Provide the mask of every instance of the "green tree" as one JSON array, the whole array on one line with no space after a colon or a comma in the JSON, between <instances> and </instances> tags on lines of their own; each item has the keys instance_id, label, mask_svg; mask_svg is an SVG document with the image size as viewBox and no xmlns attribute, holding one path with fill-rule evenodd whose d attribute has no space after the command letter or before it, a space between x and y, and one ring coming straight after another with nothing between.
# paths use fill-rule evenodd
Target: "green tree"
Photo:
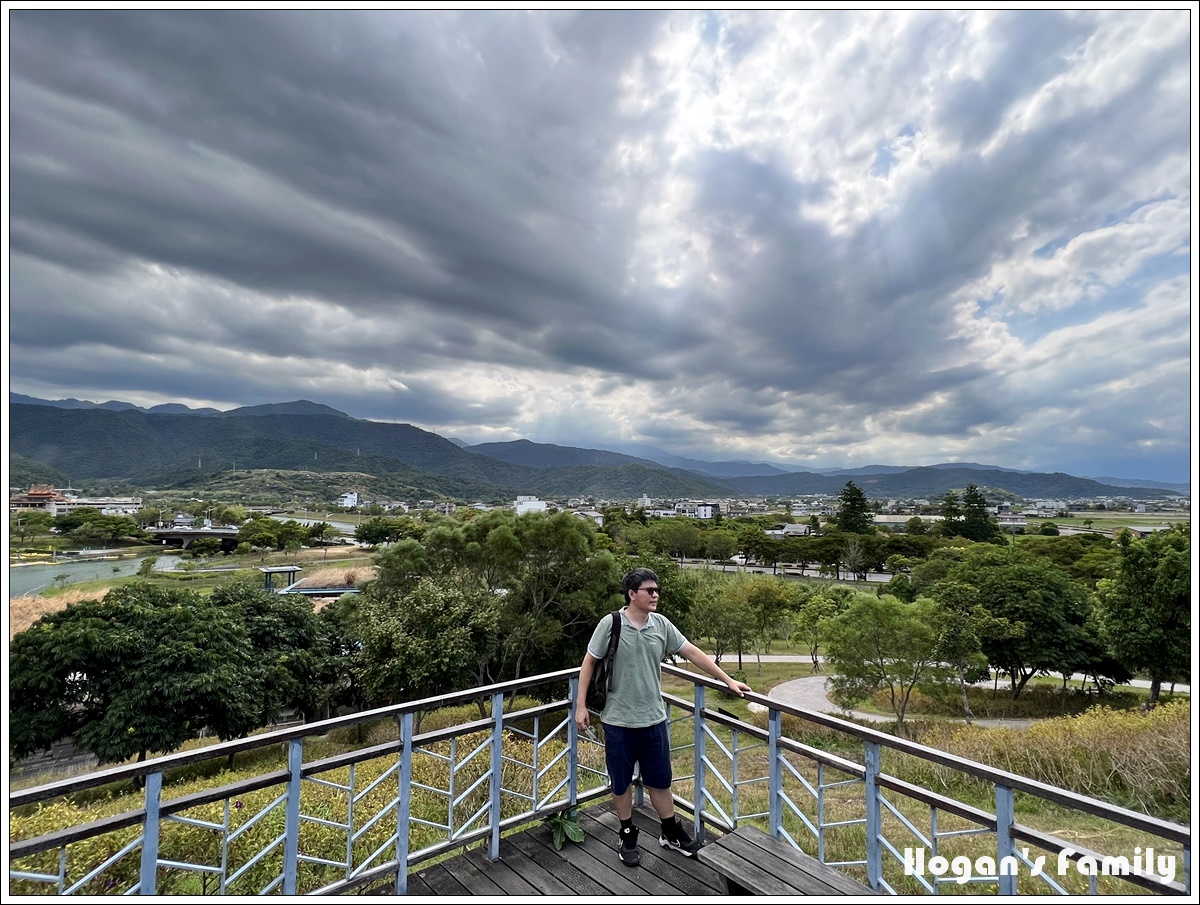
<instances>
[{"instance_id":1,"label":"green tree","mask_svg":"<svg viewBox=\"0 0 1200 905\"><path fill-rule=\"evenodd\" d=\"M843 541L841 562L846 572L856 580L865 581L867 577L868 563L863 547L857 536L848 536Z\"/></svg>"},{"instance_id":2,"label":"green tree","mask_svg":"<svg viewBox=\"0 0 1200 905\"><path fill-rule=\"evenodd\" d=\"M223 608L229 617L244 624L253 649L255 665L262 673L259 724L273 722L281 710L292 708L309 721L327 715L344 677L343 664L337 661L336 646L314 611L310 600L303 595L271 593L256 582L244 579L212 590L212 603Z\"/></svg>"},{"instance_id":3,"label":"green tree","mask_svg":"<svg viewBox=\"0 0 1200 905\"><path fill-rule=\"evenodd\" d=\"M1007 626L989 615L978 602L979 596L976 588L967 584L948 580L938 583L934 589L938 606L936 612L938 627L936 654L940 662L952 668L957 679L963 713L968 724L974 720L967 692L968 685L987 677L987 658L982 649L982 636L995 637L1003 632Z\"/></svg>"},{"instance_id":4,"label":"green tree","mask_svg":"<svg viewBox=\"0 0 1200 905\"><path fill-rule=\"evenodd\" d=\"M45 617L14 638L10 650L10 753L21 758L67 737L96 756L101 764L120 762L136 755L142 761L148 752L172 752L205 725L223 739L239 737L257 726L263 678L255 663L253 648L242 621L228 619L219 606L191 592L133 583L113 590L101 601L82 601Z\"/></svg>"},{"instance_id":5,"label":"green tree","mask_svg":"<svg viewBox=\"0 0 1200 905\"><path fill-rule=\"evenodd\" d=\"M729 530L721 529L707 532L704 541L704 548L705 556L715 561L727 561L738 550L736 534Z\"/></svg>"},{"instance_id":6,"label":"green tree","mask_svg":"<svg viewBox=\"0 0 1200 905\"><path fill-rule=\"evenodd\" d=\"M777 578L765 576L754 576L739 584L753 618L753 638L756 655L770 652L770 643L777 636L786 632L787 618L795 603L795 588L790 584ZM758 656L758 665L760 674L762 667L761 656Z\"/></svg>"},{"instance_id":7,"label":"green tree","mask_svg":"<svg viewBox=\"0 0 1200 905\"><path fill-rule=\"evenodd\" d=\"M1080 652L1088 650L1085 627L1090 611L1087 591L1059 569L1045 562L1014 562L1007 548L997 548L989 545L969 548L963 561L948 571L947 578L973 586L977 590L979 604L1005 629L994 634L986 632L981 639L983 650L992 665L1007 673L1011 677L1013 697L1017 699L1031 677L1039 673L1053 673L1082 668Z\"/></svg>"},{"instance_id":8,"label":"green tree","mask_svg":"<svg viewBox=\"0 0 1200 905\"><path fill-rule=\"evenodd\" d=\"M756 623L755 615L745 594L732 593L730 581L718 581L722 573L710 573L706 570L704 574L713 576L713 581L700 584L693 606L692 615L695 628L692 634L709 640L713 658L719 665L729 653L738 652L740 669L742 668L741 653L754 634Z\"/></svg>"},{"instance_id":9,"label":"green tree","mask_svg":"<svg viewBox=\"0 0 1200 905\"><path fill-rule=\"evenodd\" d=\"M658 551L679 560L697 555L703 549L700 529L692 519L676 517L659 520L651 528Z\"/></svg>"},{"instance_id":10,"label":"green tree","mask_svg":"<svg viewBox=\"0 0 1200 905\"><path fill-rule=\"evenodd\" d=\"M1126 531L1119 539L1120 556L1114 578L1099 581L1095 597L1101 636L1118 661L1131 671L1148 675L1151 681L1149 704L1157 703L1163 681L1173 681L1186 676L1190 670L1191 606L1190 540L1186 526L1178 525L1169 530L1157 532L1144 539L1136 539Z\"/></svg>"},{"instance_id":11,"label":"green tree","mask_svg":"<svg viewBox=\"0 0 1200 905\"><path fill-rule=\"evenodd\" d=\"M69 534L88 522L102 517L101 511L93 507L82 507L52 518L52 527L62 534Z\"/></svg>"},{"instance_id":12,"label":"green tree","mask_svg":"<svg viewBox=\"0 0 1200 905\"><path fill-rule=\"evenodd\" d=\"M987 542L1000 537L999 523L989 513L986 499L975 484L969 484L965 490L962 502L963 519L961 529L961 535L975 542Z\"/></svg>"},{"instance_id":13,"label":"green tree","mask_svg":"<svg viewBox=\"0 0 1200 905\"><path fill-rule=\"evenodd\" d=\"M26 542L29 538L48 533L54 517L47 512L35 510L19 510L10 512L10 536L15 537L22 543Z\"/></svg>"},{"instance_id":14,"label":"green tree","mask_svg":"<svg viewBox=\"0 0 1200 905\"><path fill-rule=\"evenodd\" d=\"M378 546L398 539L394 535L395 523L391 520L381 516L366 518L355 527L355 537L359 542L372 546Z\"/></svg>"},{"instance_id":15,"label":"green tree","mask_svg":"<svg viewBox=\"0 0 1200 905\"><path fill-rule=\"evenodd\" d=\"M263 551L276 549L279 545L278 523L268 518L262 518L256 517L247 522L239 528L237 538L239 542L249 544L253 550Z\"/></svg>"},{"instance_id":16,"label":"green tree","mask_svg":"<svg viewBox=\"0 0 1200 905\"><path fill-rule=\"evenodd\" d=\"M838 527L843 533L866 534L874 533L874 523L873 512L865 494L852 480L847 482L838 497L838 505L835 516Z\"/></svg>"},{"instance_id":17,"label":"green tree","mask_svg":"<svg viewBox=\"0 0 1200 905\"><path fill-rule=\"evenodd\" d=\"M613 592L620 584L614 555L596 548L596 524L564 511L556 514L530 513L516 519L515 533L523 551L504 599L501 617L502 648L499 678L518 678L546 669L560 668L562 663L581 660L595 623L612 599ZM664 599L670 593L664 581Z\"/></svg>"},{"instance_id":18,"label":"green tree","mask_svg":"<svg viewBox=\"0 0 1200 905\"><path fill-rule=\"evenodd\" d=\"M365 591L357 619L362 680L374 700L398 702L415 700L482 684L499 643L500 598L484 589L468 587L451 579L422 578L400 601L389 595L380 595L377 588Z\"/></svg>"},{"instance_id":19,"label":"green tree","mask_svg":"<svg viewBox=\"0 0 1200 905\"><path fill-rule=\"evenodd\" d=\"M187 551L191 556L197 558L214 556L222 551L221 539L217 537L203 537L194 541L188 546Z\"/></svg>"},{"instance_id":20,"label":"green tree","mask_svg":"<svg viewBox=\"0 0 1200 905\"><path fill-rule=\"evenodd\" d=\"M827 621L835 616L844 609L851 595L847 593L838 593L843 589L832 588L809 595L800 605L792 620L792 633L791 640L806 645L809 650L813 672L818 673L822 672L820 653Z\"/></svg>"},{"instance_id":21,"label":"green tree","mask_svg":"<svg viewBox=\"0 0 1200 905\"><path fill-rule=\"evenodd\" d=\"M827 656L836 674L829 680L834 699L840 704L847 706L883 691L897 719L898 729L903 732L906 713L912 693L918 686L946 680L947 668L937 660L938 620L934 601L920 600L908 605L892 597L858 594L843 613L826 622L825 640Z\"/></svg>"},{"instance_id":22,"label":"green tree","mask_svg":"<svg viewBox=\"0 0 1200 905\"><path fill-rule=\"evenodd\" d=\"M938 525L938 533L945 537L952 537L963 534L964 515L958 494L953 491L948 491L944 496L940 505L941 521Z\"/></svg>"}]
</instances>

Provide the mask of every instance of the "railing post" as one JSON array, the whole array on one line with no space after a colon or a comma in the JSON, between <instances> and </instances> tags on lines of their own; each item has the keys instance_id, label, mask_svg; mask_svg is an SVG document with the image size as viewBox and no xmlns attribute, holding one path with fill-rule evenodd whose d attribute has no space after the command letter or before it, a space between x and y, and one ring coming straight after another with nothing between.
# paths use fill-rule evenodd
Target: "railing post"
<instances>
[{"instance_id":1,"label":"railing post","mask_svg":"<svg viewBox=\"0 0 1200 905\"><path fill-rule=\"evenodd\" d=\"M495 693L492 697L492 720L493 724L491 750L490 803L490 819L489 858L492 862L499 860L501 809L501 799L503 756L502 748L503 742L503 694Z\"/></svg>"},{"instance_id":2,"label":"railing post","mask_svg":"<svg viewBox=\"0 0 1200 905\"><path fill-rule=\"evenodd\" d=\"M568 758L568 799L573 809L577 803L578 793L579 749L579 733L574 717L574 709L580 693L578 676L569 680L568 697L570 702L567 720Z\"/></svg>"},{"instance_id":3,"label":"railing post","mask_svg":"<svg viewBox=\"0 0 1200 905\"><path fill-rule=\"evenodd\" d=\"M139 895L156 895L156 887L160 824L160 809L162 782L162 772L156 772L146 776L145 799L145 816L140 868Z\"/></svg>"},{"instance_id":4,"label":"railing post","mask_svg":"<svg viewBox=\"0 0 1200 905\"><path fill-rule=\"evenodd\" d=\"M703 716L706 694L705 686L698 683L694 685L694 713L693 777L693 834L698 837L702 826L702 813L704 808L706 775L704 761L706 745Z\"/></svg>"},{"instance_id":5,"label":"railing post","mask_svg":"<svg viewBox=\"0 0 1200 905\"><path fill-rule=\"evenodd\" d=\"M1183 885L1185 890L1185 894L1190 895L1192 887L1190 864L1190 841L1183 844L1182 853L1183 876L1184 878Z\"/></svg>"},{"instance_id":6,"label":"railing post","mask_svg":"<svg viewBox=\"0 0 1200 905\"><path fill-rule=\"evenodd\" d=\"M1014 797L1012 788L997 784L995 788L996 808L996 832L998 883L998 894L1004 896L1015 896L1017 892L1017 880L1015 872L1006 872L1004 866L1016 855L1011 829L1015 820Z\"/></svg>"},{"instance_id":7,"label":"railing post","mask_svg":"<svg viewBox=\"0 0 1200 905\"><path fill-rule=\"evenodd\" d=\"M773 708L769 710L768 723L769 789L769 832L773 837L780 838L782 830L782 753L778 744L781 733L782 712Z\"/></svg>"},{"instance_id":8,"label":"railing post","mask_svg":"<svg viewBox=\"0 0 1200 905\"><path fill-rule=\"evenodd\" d=\"M396 848L397 871L395 889L396 895L407 895L407 874L409 847L409 829L411 806L411 793L414 717L410 711L400 715L399 727L402 744L396 822L397 831Z\"/></svg>"},{"instance_id":9,"label":"railing post","mask_svg":"<svg viewBox=\"0 0 1200 905\"><path fill-rule=\"evenodd\" d=\"M297 738L288 742L288 763L289 777L285 816L284 864L284 878L283 891L284 895L296 895L298 864L300 819L301 774L303 747L303 738Z\"/></svg>"},{"instance_id":10,"label":"railing post","mask_svg":"<svg viewBox=\"0 0 1200 905\"><path fill-rule=\"evenodd\" d=\"M866 824L867 844L866 861L868 885L875 890L880 889L882 869L882 847L881 843L882 823L882 812L879 789L877 779L881 766L881 751L879 743L867 741L864 745Z\"/></svg>"}]
</instances>

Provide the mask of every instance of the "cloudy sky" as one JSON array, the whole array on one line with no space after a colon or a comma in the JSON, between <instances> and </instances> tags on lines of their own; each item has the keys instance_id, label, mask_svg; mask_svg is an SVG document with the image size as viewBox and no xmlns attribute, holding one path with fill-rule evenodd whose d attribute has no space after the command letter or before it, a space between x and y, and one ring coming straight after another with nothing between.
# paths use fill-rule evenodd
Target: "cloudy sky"
<instances>
[{"instance_id":1,"label":"cloudy sky","mask_svg":"<svg viewBox=\"0 0 1200 905\"><path fill-rule=\"evenodd\" d=\"M229 407L309 398L362 418L405 422L470 442L520 439L579 446L652 445L676 454L824 466L972 461L1037 471L1187 481L1191 465L1191 123L1194 7L1154 12L278 12L8 12L7 35L9 389L32 396Z\"/></svg>"}]
</instances>

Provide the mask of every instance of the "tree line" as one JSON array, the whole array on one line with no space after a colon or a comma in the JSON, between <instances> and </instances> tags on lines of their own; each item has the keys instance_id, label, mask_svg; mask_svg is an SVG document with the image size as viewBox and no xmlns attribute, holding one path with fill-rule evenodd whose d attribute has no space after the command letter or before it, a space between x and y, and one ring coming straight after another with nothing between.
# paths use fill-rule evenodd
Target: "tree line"
<instances>
[{"instance_id":1,"label":"tree line","mask_svg":"<svg viewBox=\"0 0 1200 905\"><path fill-rule=\"evenodd\" d=\"M223 739L238 737L290 710L309 719L529 676L577 665L598 618L620 605L619 576L636 564L655 568L663 588L663 610L686 635L722 657L764 652L780 637L807 645L817 666L825 656L846 699L882 688L893 693L900 719L912 689L933 683L962 688L989 667L1006 674L1017 697L1034 675L1086 673L1104 685L1138 672L1153 679L1152 701L1162 683L1184 677L1190 665L1190 538L1183 525L1148 537L1029 537L1012 544L997 534L982 542L943 529L924 535L880 535L855 518L859 495L849 486L832 522L797 551L835 551L843 573L849 549L883 560L896 574L873 593L846 585L682 568L658 526L689 520L607 519L604 529L570 513L471 512L462 520L368 519L359 538L373 537L376 578L316 612L304 597L271 593L249 579L216 589L210 596L134 583L45 617L13 640L10 650L10 752L20 758L68 736L107 763L174 749L203 726ZM730 531L747 543L762 534L762 525L733 523L696 531Z\"/></svg>"}]
</instances>

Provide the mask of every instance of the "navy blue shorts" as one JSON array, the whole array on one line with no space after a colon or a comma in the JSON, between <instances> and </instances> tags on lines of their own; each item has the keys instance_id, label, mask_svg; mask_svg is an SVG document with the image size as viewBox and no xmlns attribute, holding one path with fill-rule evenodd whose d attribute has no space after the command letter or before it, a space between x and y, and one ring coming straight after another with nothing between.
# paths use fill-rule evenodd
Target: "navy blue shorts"
<instances>
[{"instance_id":1,"label":"navy blue shorts","mask_svg":"<svg viewBox=\"0 0 1200 905\"><path fill-rule=\"evenodd\" d=\"M635 763L640 763L642 781L645 786L657 789L669 789L672 782L672 772L670 756L670 743L666 720L653 726L633 728L602 724L604 732L606 767L612 782L613 795L622 795L632 783Z\"/></svg>"}]
</instances>

